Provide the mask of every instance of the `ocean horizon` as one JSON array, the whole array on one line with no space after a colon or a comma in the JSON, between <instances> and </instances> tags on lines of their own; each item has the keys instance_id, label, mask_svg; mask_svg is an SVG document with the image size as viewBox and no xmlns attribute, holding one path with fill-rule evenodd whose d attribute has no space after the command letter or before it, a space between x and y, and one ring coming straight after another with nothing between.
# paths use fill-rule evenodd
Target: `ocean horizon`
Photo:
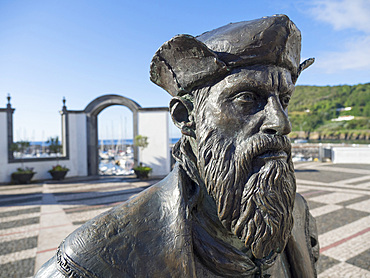
<instances>
[{"instance_id":1,"label":"ocean horizon","mask_svg":"<svg viewBox=\"0 0 370 278\"><path fill-rule=\"evenodd\" d=\"M125 145L133 145L133 139L101 139L103 140L98 140L99 144L100 145L120 145L118 144ZM45 141L30 141L30 145L33 146L49 146L49 144ZM174 144L181 138L170 138L170 144Z\"/></svg>"}]
</instances>

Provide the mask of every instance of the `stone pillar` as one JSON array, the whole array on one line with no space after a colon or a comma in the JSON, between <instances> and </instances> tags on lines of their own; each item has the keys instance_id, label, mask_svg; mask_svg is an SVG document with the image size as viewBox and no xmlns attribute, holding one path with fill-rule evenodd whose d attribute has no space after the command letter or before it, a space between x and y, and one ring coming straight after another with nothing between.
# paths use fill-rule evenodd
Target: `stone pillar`
<instances>
[{"instance_id":1,"label":"stone pillar","mask_svg":"<svg viewBox=\"0 0 370 278\"><path fill-rule=\"evenodd\" d=\"M11 103L10 102L11 98L9 94L8 93L7 99L8 101L6 110L7 116L7 137L8 155L8 162L14 160L13 153L11 150L11 146L13 143L13 114L15 110L11 107Z\"/></svg>"},{"instance_id":2,"label":"stone pillar","mask_svg":"<svg viewBox=\"0 0 370 278\"><path fill-rule=\"evenodd\" d=\"M66 104L66 100L64 96L63 99L63 104L62 111L60 111L61 117L61 121L62 121L61 125L62 129L62 136L61 140L62 144L62 155L68 158L69 156L69 125L67 108L65 104Z\"/></svg>"},{"instance_id":3,"label":"stone pillar","mask_svg":"<svg viewBox=\"0 0 370 278\"><path fill-rule=\"evenodd\" d=\"M97 122L97 115L94 115L90 113L91 114L86 114L87 132L87 144L88 152L87 150L88 156L87 158L88 162L88 175L91 176L98 175L99 158L98 157L98 148L99 144L98 143Z\"/></svg>"}]
</instances>

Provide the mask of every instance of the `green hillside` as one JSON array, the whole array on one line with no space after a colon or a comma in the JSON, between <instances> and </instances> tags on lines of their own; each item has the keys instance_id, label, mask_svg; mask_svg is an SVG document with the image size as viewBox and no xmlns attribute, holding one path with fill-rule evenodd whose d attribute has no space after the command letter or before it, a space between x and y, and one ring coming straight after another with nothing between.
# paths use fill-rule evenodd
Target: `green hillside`
<instances>
[{"instance_id":1,"label":"green hillside","mask_svg":"<svg viewBox=\"0 0 370 278\"><path fill-rule=\"evenodd\" d=\"M340 86L297 86L289 105L289 116L292 123L293 131L303 131L309 134L313 132L324 134L348 134L352 132L354 134L362 134L370 136L370 83L351 86L346 85ZM332 121L332 119L337 119L344 116L353 116L353 120Z\"/></svg>"}]
</instances>

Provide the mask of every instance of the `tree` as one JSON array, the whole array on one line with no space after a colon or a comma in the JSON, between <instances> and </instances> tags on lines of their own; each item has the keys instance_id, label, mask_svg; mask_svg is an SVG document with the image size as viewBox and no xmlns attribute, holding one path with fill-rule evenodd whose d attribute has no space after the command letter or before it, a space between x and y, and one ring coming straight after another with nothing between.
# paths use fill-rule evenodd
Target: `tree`
<instances>
[{"instance_id":1,"label":"tree","mask_svg":"<svg viewBox=\"0 0 370 278\"><path fill-rule=\"evenodd\" d=\"M148 145L148 138L147 136L137 135L136 137L135 135L134 142L134 146L136 146L140 148L141 148L141 150L145 149Z\"/></svg>"},{"instance_id":2,"label":"tree","mask_svg":"<svg viewBox=\"0 0 370 278\"><path fill-rule=\"evenodd\" d=\"M152 168L145 166L144 167L142 163L140 158L140 165L136 167L133 168L134 171L138 178L148 178L148 174L152 171ZM138 147L142 150L141 151L147 147L149 143L148 142L148 138L147 136L137 135L134 139L134 146ZM141 157L141 153L140 151L140 155Z\"/></svg>"},{"instance_id":3,"label":"tree","mask_svg":"<svg viewBox=\"0 0 370 278\"><path fill-rule=\"evenodd\" d=\"M49 144L49 154L52 153L56 154L57 159L57 163L59 166L59 154L62 148L62 145L60 144L58 136L54 137L49 137L46 143Z\"/></svg>"},{"instance_id":4,"label":"tree","mask_svg":"<svg viewBox=\"0 0 370 278\"><path fill-rule=\"evenodd\" d=\"M138 135L134 137L134 146L139 147L140 149L140 166L142 166L141 157L141 152L147 147L149 143L148 142L148 137L146 136Z\"/></svg>"},{"instance_id":5,"label":"tree","mask_svg":"<svg viewBox=\"0 0 370 278\"><path fill-rule=\"evenodd\" d=\"M30 142L28 141L19 141L11 144L10 149L13 152L20 152L21 156L21 168L24 169L24 166L23 159L25 151L29 148L30 144Z\"/></svg>"},{"instance_id":6,"label":"tree","mask_svg":"<svg viewBox=\"0 0 370 278\"><path fill-rule=\"evenodd\" d=\"M62 148L62 146L59 142L59 140L58 136L54 137L49 137L46 143L49 144L49 153L54 153L56 154L60 152Z\"/></svg>"}]
</instances>

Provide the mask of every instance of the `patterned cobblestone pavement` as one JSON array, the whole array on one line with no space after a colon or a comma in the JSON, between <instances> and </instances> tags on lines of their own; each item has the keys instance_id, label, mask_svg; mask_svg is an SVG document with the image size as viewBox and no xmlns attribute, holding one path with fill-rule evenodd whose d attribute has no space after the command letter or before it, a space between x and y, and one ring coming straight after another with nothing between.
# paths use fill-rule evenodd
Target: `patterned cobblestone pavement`
<instances>
[{"instance_id":1,"label":"patterned cobblestone pavement","mask_svg":"<svg viewBox=\"0 0 370 278\"><path fill-rule=\"evenodd\" d=\"M62 183L51 183L23 185L0 185L0 277L31 277L34 273L46 260L52 256L61 240L86 221L137 194L158 180L139 181L133 178L103 177L98 179L86 181L69 180ZM296 164L296 173L298 190L307 200L311 210L317 221L321 254L318 265L318 277L370 277L370 165L346 165L312 162Z\"/></svg>"},{"instance_id":2,"label":"patterned cobblestone pavement","mask_svg":"<svg viewBox=\"0 0 370 278\"><path fill-rule=\"evenodd\" d=\"M351 165L320 163L315 163L303 163L295 165L298 190L306 199L310 208L312 215L316 218L319 235L320 251L320 258L318 264L318 277L322 278L327 277L370 277L370 165Z\"/></svg>"}]
</instances>

